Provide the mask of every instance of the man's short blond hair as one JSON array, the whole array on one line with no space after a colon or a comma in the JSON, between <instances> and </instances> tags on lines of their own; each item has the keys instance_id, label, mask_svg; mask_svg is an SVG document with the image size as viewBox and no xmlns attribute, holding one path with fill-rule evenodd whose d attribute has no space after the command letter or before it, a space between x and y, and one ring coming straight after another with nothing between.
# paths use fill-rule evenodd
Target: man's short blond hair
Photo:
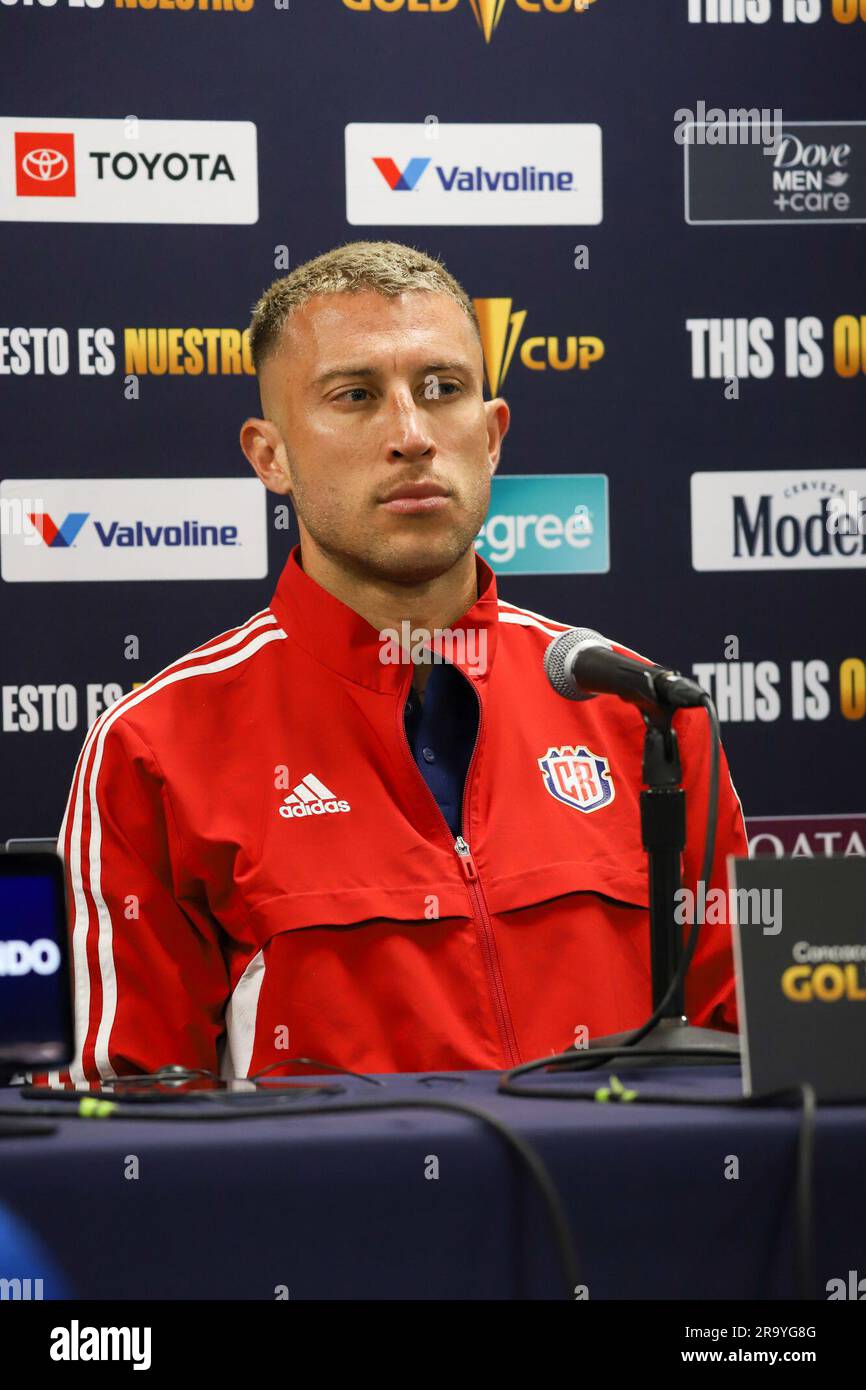
<instances>
[{"instance_id":1,"label":"man's short blond hair","mask_svg":"<svg viewBox=\"0 0 866 1390\"><path fill-rule=\"evenodd\" d=\"M480 329L473 303L459 282L447 271L442 262L411 246L391 241L356 241L341 245L302 264L285 276L273 282L253 307L250 329L250 347L255 372L259 373L264 362L278 348L286 322L293 312L315 296L371 289L387 297L394 297L407 290L426 290L450 296L466 312L480 341Z\"/></svg>"}]
</instances>

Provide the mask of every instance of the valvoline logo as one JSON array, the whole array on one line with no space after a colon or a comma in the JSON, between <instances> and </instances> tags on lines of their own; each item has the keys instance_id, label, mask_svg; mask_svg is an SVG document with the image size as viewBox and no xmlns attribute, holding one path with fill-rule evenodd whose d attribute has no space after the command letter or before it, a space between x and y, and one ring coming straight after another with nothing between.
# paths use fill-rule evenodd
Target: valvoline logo
<instances>
[{"instance_id":1,"label":"valvoline logo","mask_svg":"<svg viewBox=\"0 0 866 1390\"><path fill-rule=\"evenodd\" d=\"M568 194L574 191L574 172L568 168L543 168L530 162L507 168L492 168L480 163L466 166L456 163L449 166L436 163L434 167L440 190L445 193L550 193ZM373 161L392 191L411 191L416 188L427 167L432 162L430 157L411 156L402 172L396 162L390 157L372 156Z\"/></svg>"},{"instance_id":2,"label":"valvoline logo","mask_svg":"<svg viewBox=\"0 0 866 1390\"><path fill-rule=\"evenodd\" d=\"M48 513L29 513L29 518L47 546L54 548L70 547L90 514L86 512L70 512L59 528Z\"/></svg>"},{"instance_id":3,"label":"valvoline logo","mask_svg":"<svg viewBox=\"0 0 866 1390\"><path fill-rule=\"evenodd\" d=\"M268 572L268 510L265 491L257 478L196 477L148 478L0 478L0 581L7 583L44 583L237 579L264 579Z\"/></svg>"},{"instance_id":4,"label":"valvoline logo","mask_svg":"<svg viewBox=\"0 0 866 1390\"><path fill-rule=\"evenodd\" d=\"M232 545L238 545L238 528L233 525L206 525L196 520L185 519L180 523L172 525L149 525L140 519L124 525L114 519L106 524L94 519L93 527L102 546L134 547ZM59 529L48 513L28 513L30 520L48 546L53 548L70 547L90 514L86 512L69 512Z\"/></svg>"},{"instance_id":5,"label":"valvoline logo","mask_svg":"<svg viewBox=\"0 0 866 1390\"><path fill-rule=\"evenodd\" d=\"M414 189L430 162L430 158L420 157L414 157L410 159L402 173L392 158L388 157L374 157L373 162L382 174L392 191L408 191Z\"/></svg>"},{"instance_id":6,"label":"valvoline logo","mask_svg":"<svg viewBox=\"0 0 866 1390\"><path fill-rule=\"evenodd\" d=\"M595 122L441 122L428 116L423 123L351 121L345 125L346 219L353 226L371 226L579 226L600 224L603 220L602 127ZM547 0L560 5L574 0Z\"/></svg>"}]
</instances>

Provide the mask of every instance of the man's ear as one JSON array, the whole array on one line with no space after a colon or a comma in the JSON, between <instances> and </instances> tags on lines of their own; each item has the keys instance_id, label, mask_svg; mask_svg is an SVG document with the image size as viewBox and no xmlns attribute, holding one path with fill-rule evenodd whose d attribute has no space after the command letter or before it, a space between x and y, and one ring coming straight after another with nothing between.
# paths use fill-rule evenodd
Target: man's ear
<instances>
[{"instance_id":1,"label":"man's ear","mask_svg":"<svg viewBox=\"0 0 866 1390\"><path fill-rule=\"evenodd\" d=\"M491 477L495 474L499 464L502 442L510 427L510 410L504 398L498 397L484 403L487 422L487 440L489 473Z\"/></svg>"},{"instance_id":2,"label":"man's ear","mask_svg":"<svg viewBox=\"0 0 866 1390\"><path fill-rule=\"evenodd\" d=\"M243 452L255 472L267 489L282 495L289 495L291 491L291 475L286 451L278 427L271 421L263 418L249 417L242 425L239 436L240 444Z\"/></svg>"}]
</instances>

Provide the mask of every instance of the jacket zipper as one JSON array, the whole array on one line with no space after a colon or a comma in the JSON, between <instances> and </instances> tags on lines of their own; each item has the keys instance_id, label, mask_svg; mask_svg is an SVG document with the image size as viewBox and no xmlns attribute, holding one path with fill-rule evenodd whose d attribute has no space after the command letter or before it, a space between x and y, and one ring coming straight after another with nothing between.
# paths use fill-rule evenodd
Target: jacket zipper
<instances>
[{"instance_id":1,"label":"jacket zipper","mask_svg":"<svg viewBox=\"0 0 866 1390\"><path fill-rule=\"evenodd\" d=\"M477 869L468 844L461 835L455 841L454 846L473 901L477 909L476 919L481 927L485 957L493 993L501 1037L506 1051L510 1057L512 1067L520 1061L513 1026L509 1012L491 923Z\"/></svg>"},{"instance_id":2,"label":"jacket zipper","mask_svg":"<svg viewBox=\"0 0 866 1390\"><path fill-rule=\"evenodd\" d=\"M484 959L502 1045L512 1067L521 1061L510 1015L491 922L479 874L469 846L461 834L452 843L467 886L476 925L480 930ZM478 729L466 775L461 812L461 831L465 823L470 789L481 734L483 711L480 698L473 686L472 690L478 704ZM450 840L451 832L437 802L416 764L406 734L402 707L400 713L400 729L409 759L446 828Z\"/></svg>"}]
</instances>

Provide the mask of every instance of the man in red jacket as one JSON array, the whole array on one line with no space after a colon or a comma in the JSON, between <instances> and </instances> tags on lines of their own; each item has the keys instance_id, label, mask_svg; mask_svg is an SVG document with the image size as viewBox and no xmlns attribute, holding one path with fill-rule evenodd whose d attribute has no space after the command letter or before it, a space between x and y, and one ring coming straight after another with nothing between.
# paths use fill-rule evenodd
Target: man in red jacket
<instances>
[{"instance_id":1,"label":"man in red jacket","mask_svg":"<svg viewBox=\"0 0 866 1390\"><path fill-rule=\"evenodd\" d=\"M472 302L439 262L401 244L360 242L328 252L274 283L256 306L250 334L264 413L241 428L242 449L265 486L293 501L300 533L268 608L187 654L106 711L89 732L75 772L62 833L71 911L77 1045L72 1081L183 1064L247 1077L267 1068L297 1071L296 1056L367 1072L508 1067L592 1036L638 1026L651 1012L647 871L638 818L644 724L636 710L609 695L573 704L553 692L542 669L545 649L568 626L498 599L494 574L474 550L510 417L504 399L484 400L482 346ZM686 1007L696 1024L736 1027L729 929L706 924L687 982ZM675 715L688 805L683 883L694 890L702 856L708 781L707 716L696 709ZM713 887L725 887L725 855L747 853L742 814L723 756Z\"/></svg>"}]
</instances>

